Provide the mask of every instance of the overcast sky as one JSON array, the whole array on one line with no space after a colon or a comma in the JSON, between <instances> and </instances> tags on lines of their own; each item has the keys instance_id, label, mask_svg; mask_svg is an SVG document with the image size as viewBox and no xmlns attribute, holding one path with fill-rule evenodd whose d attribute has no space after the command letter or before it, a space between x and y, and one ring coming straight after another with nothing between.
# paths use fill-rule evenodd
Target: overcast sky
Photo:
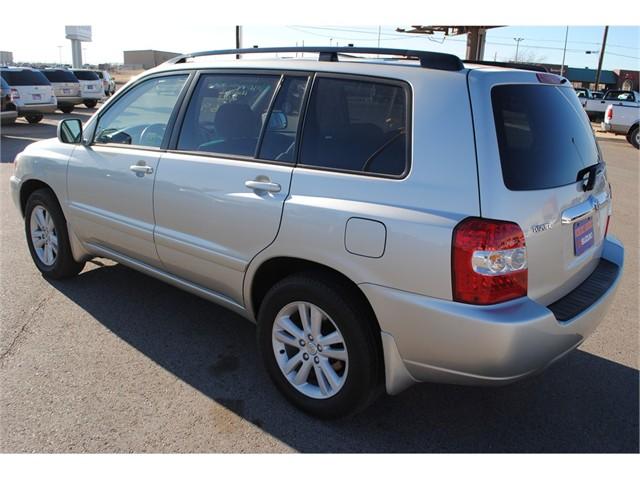
<instances>
[{"instance_id":1,"label":"overcast sky","mask_svg":"<svg viewBox=\"0 0 640 480\"><path fill-rule=\"evenodd\" d=\"M16 62L56 62L71 63L70 41L64 38L64 25L92 25L93 42L83 44L85 61L92 63L122 63L124 50L155 49L182 53L192 51L235 47L235 18L215 14L220 2L191 4L189 0L150 3L124 2L125 7L112 0L108 4L114 7L101 10L99 15L84 9L73 10L58 8L46 2L41 6L48 14L30 18L28 30L24 20L4 22L0 29L0 50L12 51ZM289 46L303 43L308 46L353 43L357 46L377 46L379 25L372 24L371 19L390 20L387 12L370 9L364 23L349 25L326 25L326 16L317 15L318 23L313 23L308 13L304 22L292 22L285 25L274 25L274 20L296 20L275 10L261 22L252 13L243 28L243 46ZM515 57L516 45L514 38L523 38L519 43L519 59L559 64L562 60L566 26L531 27L495 27L488 32L484 60L510 60ZM398 27L409 27L409 23L420 23L414 17L405 22L380 25L380 47L409 48L448 52L464 57L466 38L401 34L394 31ZM640 27L611 26L604 61L604 69L640 69ZM566 64L575 67L597 67L598 55L584 52L599 51L604 27L569 27L566 57ZM474 23L466 21L461 12L459 24ZM344 20L345 16L336 16L335 21ZM247 14L253 12L249 3ZM312 5L300 1L298 5ZM31 6L37 0L28 0Z\"/></svg>"}]
</instances>

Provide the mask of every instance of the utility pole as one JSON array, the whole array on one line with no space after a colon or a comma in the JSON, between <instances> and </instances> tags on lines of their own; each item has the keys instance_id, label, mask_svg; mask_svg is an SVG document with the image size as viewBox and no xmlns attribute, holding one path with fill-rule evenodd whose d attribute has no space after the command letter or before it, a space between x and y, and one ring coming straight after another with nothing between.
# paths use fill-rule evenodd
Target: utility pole
<instances>
[{"instance_id":1,"label":"utility pole","mask_svg":"<svg viewBox=\"0 0 640 480\"><path fill-rule=\"evenodd\" d=\"M62 50L63 46L62 45L58 45L57 47L59 51L59 64L61 67L62 63Z\"/></svg>"},{"instance_id":2,"label":"utility pole","mask_svg":"<svg viewBox=\"0 0 640 480\"><path fill-rule=\"evenodd\" d=\"M569 26L567 26L566 29L565 33L565 37L562 62L560 73L560 76L564 76L565 61L566 51L568 36Z\"/></svg>"},{"instance_id":3,"label":"utility pole","mask_svg":"<svg viewBox=\"0 0 640 480\"><path fill-rule=\"evenodd\" d=\"M599 83L600 79L603 60L605 50L608 31L609 26L605 26L602 45L600 52L596 77L595 90L598 91Z\"/></svg>"},{"instance_id":4,"label":"utility pole","mask_svg":"<svg viewBox=\"0 0 640 480\"><path fill-rule=\"evenodd\" d=\"M516 43L515 62L516 64L518 61L518 57L519 43L524 40L524 38L518 37L513 39Z\"/></svg>"},{"instance_id":5,"label":"utility pole","mask_svg":"<svg viewBox=\"0 0 640 480\"><path fill-rule=\"evenodd\" d=\"M380 47L380 41L381 31L381 27L379 24L378 29L377 46L378 50ZM377 58L381 57L380 56L378 53Z\"/></svg>"},{"instance_id":6,"label":"utility pole","mask_svg":"<svg viewBox=\"0 0 640 480\"><path fill-rule=\"evenodd\" d=\"M235 29L236 49L240 49L241 48L242 40L242 27L238 25L237 25ZM240 59L240 54L236 54L236 59Z\"/></svg>"}]
</instances>

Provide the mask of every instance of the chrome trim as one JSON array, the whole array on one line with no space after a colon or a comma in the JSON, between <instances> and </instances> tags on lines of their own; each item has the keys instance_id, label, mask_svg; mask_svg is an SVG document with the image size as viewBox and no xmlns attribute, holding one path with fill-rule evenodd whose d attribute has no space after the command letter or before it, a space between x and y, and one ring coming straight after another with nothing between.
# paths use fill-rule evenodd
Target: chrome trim
<instances>
[{"instance_id":1,"label":"chrome trim","mask_svg":"<svg viewBox=\"0 0 640 480\"><path fill-rule=\"evenodd\" d=\"M592 195L585 201L562 212L561 222L564 224L569 224L574 223L590 215L604 206L610 201L610 195L606 190L596 195Z\"/></svg>"}]
</instances>

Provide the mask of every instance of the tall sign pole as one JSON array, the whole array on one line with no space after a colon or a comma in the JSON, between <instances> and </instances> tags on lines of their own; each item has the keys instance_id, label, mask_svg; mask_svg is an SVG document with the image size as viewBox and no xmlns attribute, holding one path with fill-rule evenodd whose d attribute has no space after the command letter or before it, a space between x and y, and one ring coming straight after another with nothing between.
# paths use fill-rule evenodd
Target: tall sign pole
<instances>
[{"instance_id":1,"label":"tall sign pole","mask_svg":"<svg viewBox=\"0 0 640 480\"><path fill-rule=\"evenodd\" d=\"M596 77L595 89L597 92L600 80L603 59L605 51L607 37L608 31L609 26L605 26L602 45L600 52Z\"/></svg>"}]
</instances>

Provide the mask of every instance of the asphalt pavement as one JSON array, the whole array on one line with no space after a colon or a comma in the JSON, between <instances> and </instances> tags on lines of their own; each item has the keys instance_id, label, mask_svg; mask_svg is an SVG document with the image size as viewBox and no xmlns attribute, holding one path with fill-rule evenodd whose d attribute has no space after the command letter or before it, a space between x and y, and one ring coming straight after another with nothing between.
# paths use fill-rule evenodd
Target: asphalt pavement
<instances>
[{"instance_id":1,"label":"asphalt pavement","mask_svg":"<svg viewBox=\"0 0 640 480\"><path fill-rule=\"evenodd\" d=\"M624 276L615 302L595 334L579 348L538 376L505 387L479 388L429 384L417 385L395 397L385 396L366 411L353 418L329 422L317 420L295 410L278 394L262 367L256 351L255 326L231 312L110 261L96 258L78 277L68 281L47 281L37 272L27 250L22 220L11 202L8 182L14 156L33 140L55 136L56 121L67 116L88 117L90 110L82 108L68 116L48 115L43 124L29 125L20 120L15 126L2 127L0 181L0 452L547 452L638 452L639 383L638 368L638 152L621 137L598 135L613 186L614 212L610 230L625 242L627 256Z\"/></svg>"}]
</instances>

